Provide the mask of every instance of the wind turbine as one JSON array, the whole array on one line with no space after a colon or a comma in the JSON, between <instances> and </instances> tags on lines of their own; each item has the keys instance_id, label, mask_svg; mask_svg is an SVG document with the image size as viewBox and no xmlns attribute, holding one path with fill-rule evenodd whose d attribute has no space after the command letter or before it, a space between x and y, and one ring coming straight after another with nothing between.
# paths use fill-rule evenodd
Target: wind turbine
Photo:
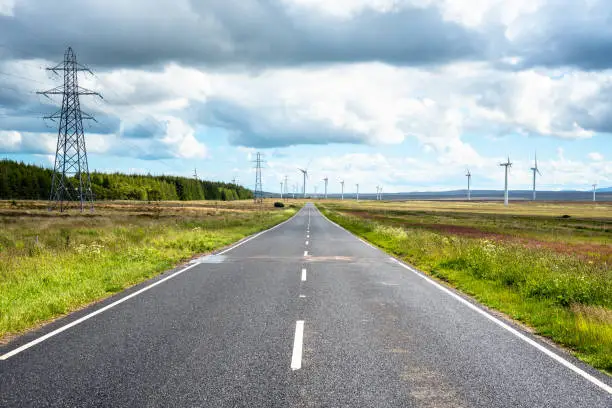
<instances>
[{"instance_id":1,"label":"wind turbine","mask_svg":"<svg viewBox=\"0 0 612 408\"><path fill-rule=\"evenodd\" d=\"M379 193L379 200L382 201L383 195L382 197L383 193L383 188L381 185Z\"/></svg>"},{"instance_id":2,"label":"wind turbine","mask_svg":"<svg viewBox=\"0 0 612 408\"><path fill-rule=\"evenodd\" d=\"M376 200L379 200L379 187L377 184L376 189Z\"/></svg>"},{"instance_id":3,"label":"wind turbine","mask_svg":"<svg viewBox=\"0 0 612 408\"><path fill-rule=\"evenodd\" d=\"M508 207L508 168L512 166L512 164L509 159L509 155L506 163L501 163L498 165L505 167L505 180L504 199L504 205Z\"/></svg>"},{"instance_id":4,"label":"wind turbine","mask_svg":"<svg viewBox=\"0 0 612 408\"><path fill-rule=\"evenodd\" d=\"M328 181L328 177L326 176L323 180L325 183L325 189L324 198L327 199L327 193Z\"/></svg>"},{"instance_id":5,"label":"wind turbine","mask_svg":"<svg viewBox=\"0 0 612 408\"><path fill-rule=\"evenodd\" d=\"M284 182L284 191L285 199L288 199L288 177L289 176L285 175Z\"/></svg>"},{"instance_id":6,"label":"wind turbine","mask_svg":"<svg viewBox=\"0 0 612 408\"><path fill-rule=\"evenodd\" d=\"M356 201L360 200L359 199L359 185L357 182L356 187Z\"/></svg>"},{"instance_id":7,"label":"wind turbine","mask_svg":"<svg viewBox=\"0 0 612 408\"><path fill-rule=\"evenodd\" d=\"M280 198L282 201L283 197L283 183L281 180L280 185Z\"/></svg>"},{"instance_id":8,"label":"wind turbine","mask_svg":"<svg viewBox=\"0 0 612 408\"><path fill-rule=\"evenodd\" d=\"M533 171L533 201L537 200L536 199L536 171L537 173L537 174L541 175L541 173L538 168L537 163L537 154L536 152L535 159L535 163L534 167L531 168L531 171Z\"/></svg>"},{"instance_id":9,"label":"wind turbine","mask_svg":"<svg viewBox=\"0 0 612 408\"><path fill-rule=\"evenodd\" d=\"M303 173L303 196L305 199L306 191L306 180L308 176L308 170L306 169L297 168Z\"/></svg>"},{"instance_id":10,"label":"wind turbine","mask_svg":"<svg viewBox=\"0 0 612 408\"><path fill-rule=\"evenodd\" d=\"M593 202L596 202L596 190L597 184L594 184L592 185L593 189Z\"/></svg>"},{"instance_id":11,"label":"wind turbine","mask_svg":"<svg viewBox=\"0 0 612 408\"><path fill-rule=\"evenodd\" d=\"M344 184L345 183L343 179L341 182L340 180L341 188L341 200L343 200Z\"/></svg>"},{"instance_id":12,"label":"wind turbine","mask_svg":"<svg viewBox=\"0 0 612 408\"><path fill-rule=\"evenodd\" d=\"M310 165L312 160L310 160L305 168L305 169L298 168L303 174L303 196L305 199L306 195L306 180L308 177L308 169Z\"/></svg>"},{"instance_id":13,"label":"wind turbine","mask_svg":"<svg viewBox=\"0 0 612 408\"><path fill-rule=\"evenodd\" d=\"M465 176L466 176L468 180L467 197L468 201L471 200L471 192L470 188L471 180L471 174L469 170L470 169L466 169L466 173Z\"/></svg>"}]
</instances>

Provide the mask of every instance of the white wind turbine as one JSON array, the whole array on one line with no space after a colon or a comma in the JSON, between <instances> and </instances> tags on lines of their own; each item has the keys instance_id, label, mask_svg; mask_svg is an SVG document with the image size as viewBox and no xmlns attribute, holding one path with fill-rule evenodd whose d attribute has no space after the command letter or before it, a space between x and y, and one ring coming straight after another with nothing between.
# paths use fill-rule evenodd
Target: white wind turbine
<instances>
[{"instance_id":1,"label":"white wind turbine","mask_svg":"<svg viewBox=\"0 0 612 408\"><path fill-rule=\"evenodd\" d=\"M357 182L356 187L356 201L360 200L359 199L359 185Z\"/></svg>"},{"instance_id":2,"label":"white wind turbine","mask_svg":"<svg viewBox=\"0 0 612 408\"><path fill-rule=\"evenodd\" d=\"M343 200L344 186L345 181L343 179L341 182L340 180L341 188L341 200Z\"/></svg>"},{"instance_id":3,"label":"white wind turbine","mask_svg":"<svg viewBox=\"0 0 612 408\"><path fill-rule=\"evenodd\" d=\"M327 199L327 193L328 181L328 177L326 176L323 180L325 183L325 187L324 198Z\"/></svg>"},{"instance_id":4,"label":"white wind turbine","mask_svg":"<svg viewBox=\"0 0 612 408\"><path fill-rule=\"evenodd\" d=\"M467 170L466 168L466 172L465 176L466 176L468 181L467 192L467 199L468 201L471 200L471 191L470 187L471 183L471 176L472 176L468 168Z\"/></svg>"},{"instance_id":5,"label":"white wind turbine","mask_svg":"<svg viewBox=\"0 0 612 408\"><path fill-rule=\"evenodd\" d=\"M504 199L504 205L508 207L508 170L512 165L512 164L509 159L509 155L506 163L500 163L499 165L503 167L505 167L505 180Z\"/></svg>"},{"instance_id":6,"label":"white wind turbine","mask_svg":"<svg viewBox=\"0 0 612 408\"><path fill-rule=\"evenodd\" d=\"M596 202L596 190L597 184L594 184L592 185L593 189L593 202Z\"/></svg>"},{"instance_id":7,"label":"white wind turbine","mask_svg":"<svg viewBox=\"0 0 612 408\"><path fill-rule=\"evenodd\" d=\"M540 175L541 176L542 175L538 168L537 161L537 152L534 158L535 160L535 162L534 167L530 168L533 173L533 196L532 198L534 202L536 199L536 173Z\"/></svg>"},{"instance_id":8,"label":"white wind turbine","mask_svg":"<svg viewBox=\"0 0 612 408\"><path fill-rule=\"evenodd\" d=\"M303 173L303 198L307 197L306 196L306 180L308 177L308 171L307 169L303 169L299 168L297 169Z\"/></svg>"}]
</instances>

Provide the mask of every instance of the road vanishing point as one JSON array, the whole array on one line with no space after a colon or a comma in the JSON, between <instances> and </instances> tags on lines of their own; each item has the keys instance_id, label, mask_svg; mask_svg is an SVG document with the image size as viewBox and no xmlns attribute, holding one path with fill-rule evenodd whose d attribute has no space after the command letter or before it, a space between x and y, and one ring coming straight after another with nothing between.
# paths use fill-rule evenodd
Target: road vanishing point
<instances>
[{"instance_id":1,"label":"road vanishing point","mask_svg":"<svg viewBox=\"0 0 612 408\"><path fill-rule=\"evenodd\" d=\"M469 300L373 247L326 219L312 204L308 204L291 219L271 229L255 235L223 251L202 258L18 338L0 348L0 407L437 407L572 407L612 407L610 378Z\"/></svg>"}]
</instances>

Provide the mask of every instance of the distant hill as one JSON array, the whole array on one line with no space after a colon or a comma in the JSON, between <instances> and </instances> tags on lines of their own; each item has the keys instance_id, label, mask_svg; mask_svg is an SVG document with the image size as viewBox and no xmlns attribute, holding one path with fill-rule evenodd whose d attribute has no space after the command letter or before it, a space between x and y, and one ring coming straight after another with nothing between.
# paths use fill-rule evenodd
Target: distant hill
<instances>
[{"instance_id":1,"label":"distant hill","mask_svg":"<svg viewBox=\"0 0 612 408\"><path fill-rule=\"evenodd\" d=\"M111 174L96 172L91 172L90 176L95 199L118 200L149 200L153 201L164 200L227 200L248 199L253 197L252 191L236 184L196 180L191 178L172 176L158 176L115 173ZM52 170L41 167L8 160L0 160L0 199L48 199L50 194Z\"/></svg>"},{"instance_id":2,"label":"distant hill","mask_svg":"<svg viewBox=\"0 0 612 408\"><path fill-rule=\"evenodd\" d=\"M612 192L612 187L608 187L604 188L600 188L596 189L596 192Z\"/></svg>"}]
</instances>

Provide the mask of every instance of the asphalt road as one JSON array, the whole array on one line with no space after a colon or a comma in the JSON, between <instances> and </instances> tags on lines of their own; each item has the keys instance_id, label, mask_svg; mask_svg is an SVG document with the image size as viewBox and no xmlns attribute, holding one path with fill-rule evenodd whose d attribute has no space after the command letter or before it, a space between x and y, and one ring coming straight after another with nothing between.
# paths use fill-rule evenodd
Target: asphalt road
<instances>
[{"instance_id":1,"label":"asphalt road","mask_svg":"<svg viewBox=\"0 0 612 408\"><path fill-rule=\"evenodd\" d=\"M612 407L609 379L560 351L551 352L522 331L506 326L451 292L445 290L326 220L313 206L308 205L289 221L220 255L208 256L188 269L168 273L106 301L42 328L0 348L0 407L117 407L166 406L183 407L410 407Z\"/></svg>"}]
</instances>

